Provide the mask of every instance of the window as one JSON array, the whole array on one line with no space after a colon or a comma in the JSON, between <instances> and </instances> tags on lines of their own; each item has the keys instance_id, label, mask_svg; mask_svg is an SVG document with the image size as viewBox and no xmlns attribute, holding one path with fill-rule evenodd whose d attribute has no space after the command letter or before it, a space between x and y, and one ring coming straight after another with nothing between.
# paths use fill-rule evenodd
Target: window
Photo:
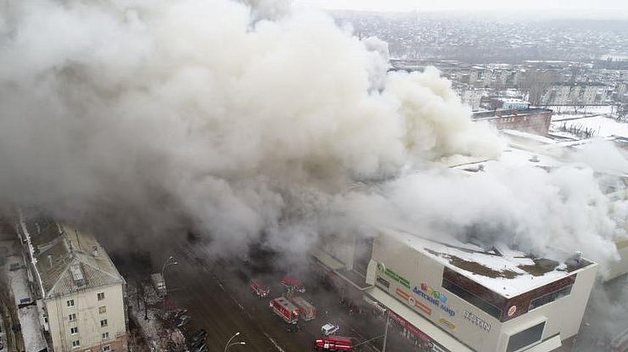
<instances>
[{"instance_id":1,"label":"window","mask_svg":"<svg viewBox=\"0 0 628 352\"><path fill-rule=\"evenodd\" d=\"M68 319L69 317L69 321L76 321L76 314L74 313L70 314L69 313Z\"/></svg>"},{"instance_id":2,"label":"window","mask_svg":"<svg viewBox=\"0 0 628 352\"><path fill-rule=\"evenodd\" d=\"M378 276L376 280L379 284L387 288L391 287L390 286L390 283L386 280Z\"/></svg>"},{"instance_id":3,"label":"window","mask_svg":"<svg viewBox=\"0 0 628 352\"><path fill-rule=\"evenodd\" d=\"M73 335L78 333L78 327L72 327L70 330L71 334L73 334Z\"/></svg>"},{"instance_id":4,"label":"window","mask_svg":"<svg viewBox=\"0 0 628 352\"><path fill-rule=\"evenodd\" d=\"M477 296L470 292L458 286L452 282L444 278L441 286L457 296L463 299L477 307L487 313L496 318L501 320L502 314L502 310L481 297Z\"/></svg>"},{"instance_id":5,"label":"window","mask_svg":"<svg viewBox=\"0 0 628 352\"><path fill-rule=\"evenodd\" d=\"M571 291L572 285L565 287L556 291L549 293L534 299L530 302L529 309L530 310L537 308L544 305L552 302L558 299L569 295Z\"/></svg>"},{"instance_id":6,"label":"window","mask_svg":"<svg viewBox=\"0 0 628 352\"><path fill-rule=\"evenodd\" d=\"M99 309L99 314L103 314L106 313L106 306L100 306Z\"/></svg>"},{"instance_id":7,"label":"window","mask_svg":"<svg viewBox=\"0 0 628 352\"><path fill-rule=\"evenodd\" d=\"M545 322L541 323L520 332L510 336L507 348L507 352L512 352L535 343L541 339L545 324Z\"/></svg>"},{"instance_id":8,"label":"window","mask_svg":"<svg viewBox=\"0 0 628 352\"><path fill-rule=\"evenodd\" d=\"M106 332L102 333L102 339L105 340L109 339L109 332Z\"/></svg>"},{"instance_id":9,"label":"window","mask_svg":"<svg viewBox=\"0 0 628 352\"><path fill-rule=\"evenodd\" d=\"M111 349L110 345L106 345L102 348L102 352L107 352L111 351Z\"/></svg>"},{"instance_id":10,"label":"window","mask_svg":"<svg viewBox=\"0 0 628 352\"><path fill-rule=\"evenodd\" d=\"M104 319L100 321L101 327L104 327L108 326L108 322L107 319Z\"/></svg>"},{"instance_id":11,"label":"window","mask_svg":"<svg viewBox=\"0 0 628 352\"><path fill-rule=\"evenodd\" d=\"M69 307L74 307L75 303L74 305L74 300L72 299L70 301L69 299L66 303L68 308Z\"/></svg>"},{"instance_id":12,"label":"window","mask_svg":"<svg viewBox=\"0 0 628 352\"><path fill-rule=\"evenodd\" d=\"M104 299L105 297L105 293L103 292L101 292L97 294L98 299L99 301Z\"/></svg>"},{"instance_id":13,"label":"window","mask_svg":"<svg viewBox=\"0 0 628 352\"><path fill-rule=\"evenodd\" d=\"M75 348L80 347L80 342L79 340L75 340L73 341L72 342L72 347Z\"/></svg>"}]
</instances>

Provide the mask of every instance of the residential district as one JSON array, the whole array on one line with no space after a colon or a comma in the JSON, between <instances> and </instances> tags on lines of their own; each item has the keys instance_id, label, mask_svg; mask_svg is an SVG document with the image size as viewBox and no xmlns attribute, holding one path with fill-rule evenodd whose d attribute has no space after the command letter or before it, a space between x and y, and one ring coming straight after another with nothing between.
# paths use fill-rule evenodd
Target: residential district
<instances>
[{"instance_id":1,"label":"residential district","mask_svg":"<svg viewBox=\"0 0 628 352\"><path fill-rule=\"evenodd\" d=\"M628 239L618 236L614 242L620 257L602 278L598 264L576 253L540 258L513 248L440 236L437 241L409 228L379 228L375 237L323 235L309 253L309 267L291 268L273 266L273 250L253 245L243 258L218 259L205 256L195 235L166 254L137 250L127 255L110 255L94 236L73 225L22 209L14 209L2 218L0 229L0 351L90 351L273 351L348 350L401 352L416 351L628 351L628 317L605 315L605 331L599 331L587 308L604 293L612 307L615 292L625 292L628 269ZM496 127L508 142L507 150L498 160L478 160L446 166L462 178L482 172L491 173L497 164L530 165L546 171L565 163L565 152L582 148L596 139L603 139L623 149L628 149L628 63L611 56L626 51L626 39L605 32L600 35L617 40L617 47L594 50L576 34L569 41L588 49L585 57L529 59L506 63L476 63L458 58L420 57L398 47L404 36L391 41L390 70L419 70L433 64L448 78L477 121L485 121ZM627 200L628 173L601 167L594 172L616 176L624 186L610 184L604 190L610 204ZM503 50L536 45L520 35ZM371 27L368 16L355 27L365 36ZM387 29L375 26L377 34L386 39ZM546 45L560 52L572 52L560 46ZM437 33L433 45L423 48L439 48ZM442 41L452 41L452 31Z\"/></svg>"}]
</instances>

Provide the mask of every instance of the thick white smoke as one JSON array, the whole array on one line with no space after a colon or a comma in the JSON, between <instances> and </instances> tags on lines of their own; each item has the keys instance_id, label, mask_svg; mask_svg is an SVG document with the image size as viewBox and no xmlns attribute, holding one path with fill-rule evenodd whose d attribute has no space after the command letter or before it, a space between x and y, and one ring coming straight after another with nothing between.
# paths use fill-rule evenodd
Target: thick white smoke
<instances>
[{"instance_id":1,"label":"thick white smoke","mask_svg":"<svg viewBox=\"0 0 628 352\"><path fill-rule=\"evenodd\" d=\"M4 202L35 206L57 216L91 225L107 223L109 230L149 237L191 226L233 249L258 236L260 232L282 233L282 226L296 223L325 207L328 198L357 179L381 179L396 175L410 160L436 159L457 154L498 155L501 145L485 126L471 124L468 110L462 107L449 88L449 83L434 72L386 77L386 47L371 38L364 43L340 29L324 14L306 11L285 12L286 7L259 0L253 10L243 2L186 0L173 2L119 1L46 1L2 2L0 12L0 101L2 118L0 129L0 197Z\"/></svg>"},{"instance_id":2,"label":"thick white smoke","mask_svg":"<svg viewBox=\"0 0 628 352\"><path fill-rule=\"evenodd\" d=\"M471 122L469 108L462 105L447 82L433 68L421 73L388 73L386 45L372 38L361 41L335 26L333 20L321 13L290 9L286 2L209 0L159 1L76 1L0 2L0 196L2 203L36 207L61 218L76 221L108 236L166 240L190 228L213 239L212 250L237 250L264 234L273 245L302 250L316 240L317 226L340 214L357 225L385 226L401 221L428 233L444 231L465 235L469 228L482 228L485 237L541 252L552 246L582 251L595 259L614 257L611 239L618 227L608 213L608 205L589 169L566 168L549 173L533 168L507 169L465 178L432 162L498 157L503 143L488 126ZM370 186L353 187L357 181Z\"/></svg>"}]
</instances>

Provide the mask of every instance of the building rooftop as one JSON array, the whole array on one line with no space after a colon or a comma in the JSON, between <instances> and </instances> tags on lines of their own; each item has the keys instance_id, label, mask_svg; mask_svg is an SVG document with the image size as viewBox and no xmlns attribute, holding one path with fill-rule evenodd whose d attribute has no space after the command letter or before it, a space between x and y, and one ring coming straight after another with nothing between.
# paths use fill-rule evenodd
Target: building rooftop
<instances>
[{"instance_id":1,"label":"building rooftop","mask_svg":"<svg viewBox=\"0 0 628 352\"><path fill-rule=\"evenodd\" d=\"M527 108L525 109L505 109L489 110L491 111L473 113L472 118L476 120L497 118L504 117L510 117L520 115L522 116L536 114L544 112L554 112L550 109L538 108Z\"/></svg>"},{"instance_id":2,"label":"building rooftop","mask_svg":"<svg viewBox=\"0 0 628 352\"><path fill-rule=\"evenodd\" d=\"M504 245L497 245L488 250L474 244L464 243L452 238L444 238L440 235L438 241L425 238L407 231L387 229L386 234L443 264L446 267L506 298L511 298L571 275L575 272L595 263L585 259L572 257L564 262L545 258L538 258L524 252L511 249Z\"/></svg>"},{"instance_id":3,"label":"building rooftop","mask_svg":"<svg viewBox=\"0 0 628 352\"><path fill-rule=\"evenodd\" d=\"M97 240L91 235L77 230L69 225L62 225L47 219L22 220L22 230L30 239L37 272L40 278L41 288L44 298L49 298L63 296L76 291L115 284L125 284L124 280L105 251L101 248Z\"/></svg>"}]
</instances>

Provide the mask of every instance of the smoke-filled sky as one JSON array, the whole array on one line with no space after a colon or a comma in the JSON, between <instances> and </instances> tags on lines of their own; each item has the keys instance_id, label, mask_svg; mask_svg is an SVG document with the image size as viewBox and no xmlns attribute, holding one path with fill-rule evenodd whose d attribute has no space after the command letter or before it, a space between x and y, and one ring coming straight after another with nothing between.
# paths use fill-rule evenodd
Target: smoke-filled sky
<instances>
[{"instance_id":1,"label":"smoke-filled sky","mask_svg":"<svg viewBox=\"0 0 628 352\"><path fill-rule=\"evenodd\" d=\"M0 200L3 204L40 209L59 218L74 221L125 247L130 237L152 245L177 240L189 229L212 240L208 253L234 253L262 237L272 246L302 253L321 231L355 231L377 226L411 226L424 236L445 232L463 237L471 227L487 242L505 242L543 255L549 248L583 251L585 256L605 262L617 256L611 238L623 234L617 213L608 213L611 205L601 191L591 167L565 167L549 173L534 167L497 167L495 172L469 177L440 165L439 161L460 162L473 158L498 158L505 145L489 126L471 122L469 108L462 105L446 80L433 68L421 73L387 73L387 45L373 37L360 41L323 13L299 7L291 11L289 3L259 0L250 5L226 0L145 1L141 0L78 1L40 1L0 2Z\"/></svg>"}]
</instances>

